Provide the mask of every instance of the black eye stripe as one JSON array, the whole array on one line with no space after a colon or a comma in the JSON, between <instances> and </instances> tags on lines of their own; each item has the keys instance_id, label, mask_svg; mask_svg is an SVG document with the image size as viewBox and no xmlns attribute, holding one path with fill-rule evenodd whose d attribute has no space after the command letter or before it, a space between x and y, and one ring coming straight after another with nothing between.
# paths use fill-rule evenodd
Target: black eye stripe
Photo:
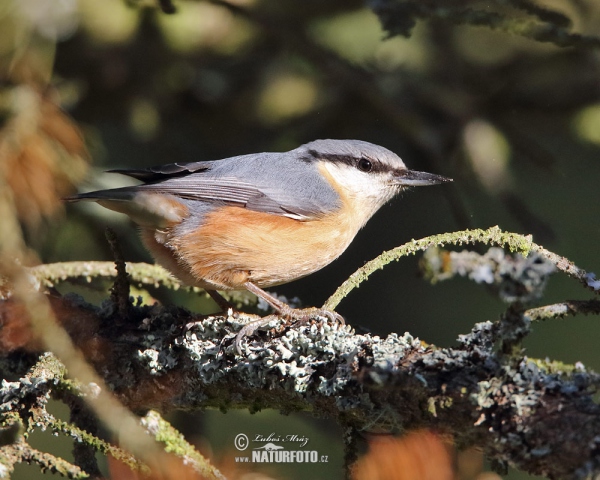
<instances>
[{"instance_id":1,"label":"black eye stripe","mask_svg":"<svg viewBox=\"0 0 600 480\"><path fill-rule=\"evenodd\" d=\"M350 155L336 154L324 154L311 149L308 153L311 157L304 158L303 160L308 162L318 160L329 161L335 163L342 163L366 172L389 172L394 170L394 168L377 160L363 156L358 158ZM369 162L372 167L368 170L363 170L360 165L363 161Z\"/></svg>"}]
</instances>

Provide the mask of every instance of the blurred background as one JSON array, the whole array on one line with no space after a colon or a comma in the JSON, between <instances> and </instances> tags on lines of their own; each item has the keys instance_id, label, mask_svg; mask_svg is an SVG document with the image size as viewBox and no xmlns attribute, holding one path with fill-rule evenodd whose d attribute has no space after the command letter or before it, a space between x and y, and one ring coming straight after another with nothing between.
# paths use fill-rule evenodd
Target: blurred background
<instances>
[{"instance_id":1,"label":"blurred background","mask_svg":"<svg viewBox=\"0 0 600 480\"><path fill-rule=\"evenodd\" d=\"M600 270L600 40L600 5L596 0L462 2L484 16L477 26L443 15L384 29L372 7L386 18L386 2L282 0L179 1L170 15L149 0L0 0L0 246L28 246L30 263L112 259L103 231L108 225L117 231L127 261L151 261L127 218L94 205L74 204L65 209L60 198L74 192L121 186L125 180L103 170L215 159L262 151L284 151L318 138L355 138L379 144L399 154L410 168L453 177L454 184L410 191L380 210L341 258L320 272L275 290L288 298L299 297L304 305L321 305L343 280L366 261L413 238L465 228L499 225L502 229L533 235L534 240L587 270ZM408 331L429 343L449 347L476 322L497 319L506 306L482 287L461 279L430 285L419 276L417 257L387 266L337 307L351 325L379 335ZM278 478L341 478L342 451L341 432L334 423L301 415L282 416L272 411L250 415L245 412L177 414L171 418L187 437L218 457L232 455L235 434L304 434L331 462L317 471L279 468L269 472ZM600 368L600 327L597 317L577 317L538 324L526 342L527 355ZM551 280L542 304L589 297L574 281L557 274ZM153 297L208 314L215 307L192 294L156 291ZM553 41L564 31L574 32L569 46L558 46ZM36 478L38 468L23 466L17 478ZM523 26L540 24L542 34L532 39ZM512 470L504 479L534 478ZM88 298L98 301L107 295L90 292ZM449 12L461 2L445 2Z\"/></svg>"}]
</instances>

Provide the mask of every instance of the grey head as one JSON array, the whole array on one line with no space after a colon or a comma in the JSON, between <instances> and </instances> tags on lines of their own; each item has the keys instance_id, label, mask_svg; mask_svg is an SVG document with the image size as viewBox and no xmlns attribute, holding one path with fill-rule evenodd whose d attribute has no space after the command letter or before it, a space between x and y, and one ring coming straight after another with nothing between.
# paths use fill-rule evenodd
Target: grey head
<instances>
[{"instance_id":1,"label":"grey head","mask_svg":"<svg viewBox=\"0 0 600 480\"><path fill-rule=\"evenodd\" d=\"M356 140L333 140L317 140L301 146L296 150L304 150L309 156L309 160L327 161L351 166L365 173L384 174L390 174L393 183L403 186L427 186L442 183L451 182L452 179L434 174L409 170L399 156L384 147L364 141Z\"/></svg>"},{"instance_id":2,"label":"grey head","mask_svg":"<svg viewBox=\"0 0 600 480\"><path fill-rule=\"evenodd\" d=\"M399 156L384 147L360 140L317 140L306 144L296 149L305 162L316 162L321 171L327 176L334 187L342 196L346 196L352 203L355 210L360 211L368 218L385 203L398 193L405 187L433 185L452 181L451 179L430 173L409 170Z\"/></svg>"}]
</instances>

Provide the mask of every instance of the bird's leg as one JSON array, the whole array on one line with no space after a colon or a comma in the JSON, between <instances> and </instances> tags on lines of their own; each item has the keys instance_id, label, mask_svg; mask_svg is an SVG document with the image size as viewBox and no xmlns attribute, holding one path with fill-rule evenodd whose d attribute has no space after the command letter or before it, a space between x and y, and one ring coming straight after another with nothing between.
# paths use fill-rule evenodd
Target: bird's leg
<instances>
[{"instance_id":1,"label":"bird's leg","mask_svg":"<svg viewBox=\"0 0 600 480\"><path fill-rule=\"evenodd\" d=\"M290 306L283 302L278 299L264 290L250 282L246 282L244 286L247 290L266 301L272 308L278 312L283 316L290 317L289 313L293 310Z\"/></svg>"},{"instance_id":2,"label":"bird's leg","mask_svg":"<svg viewBox=\"0 0 600 480\"><path fill-rule=\"evenodd\" d=\"M212 290L206 289L206 294L207 292L223 312L227 312L229 308L233 308L233 306L220 294L215 290Z\"/></svg>"},{"instance_id":3,"label":"bird's leg","mask_svg":"<svg viewBox=\"0 0 600 480\"><path fill-rule=\"evenodd\" d=\"M248 290L264 300L282 316L295 321L307 319L311 314L325 316L333 322L344 324L345 322L342 316L336 312L324 309L314 308L300 309L296 309L281 301L272 295L250 282L245 282L244 287Z\"/></svg>"},{"instance_id":4,"label":"bird's leg","mask_svg":"<svg viewBox=\"0 0 600 480\"><path fill-rule=\"evenodd\" d=\"M229 309L234 309L234 306L229 303L226 299L215 290L205 289L205 292L212 298L221 310L223 312L226 314ZM186 332L196 325L200 323L200 321L193 321L186 324L184 331Z\"/></svg>"},{"instance_id":5,"label":"bird's leg","mask_svg":"<svg viewBox=\"0 0 600 480\"><path fill-rule=\"evenodd\" d=\"M269 305L281 315L294 323L301 323L305 322L315 315L324 316L335 323L345 324L343 317L336 312L324 309L315 308L299 309L295 309L284 303L251 282L247 282L243 285L247 290L266 301ZM244 337L251 335L259 328L269 323L273 318L273 316L267 316L254 321L250 322L239 331L235 339L236 352L241 353L241 342Z\"/></svg>"}]
</instances>

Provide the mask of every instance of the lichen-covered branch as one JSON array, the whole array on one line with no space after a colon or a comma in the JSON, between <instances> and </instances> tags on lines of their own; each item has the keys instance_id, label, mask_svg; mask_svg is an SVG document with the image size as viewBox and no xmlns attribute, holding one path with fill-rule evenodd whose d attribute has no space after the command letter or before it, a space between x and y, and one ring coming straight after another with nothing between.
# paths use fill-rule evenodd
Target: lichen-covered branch
<instances>
[{"instance_id":1,"label":"lichen-covered branch","mask_svg":"<svg viewBox=\"0 0 600 480\"><path fill-rule=\"evenodd\" d=\"M600 300L570 300L567 301L530 309L524 312L524 316L534 321L541 321L569 316L573 316L579 314L600 314Z\"/></svg>"},{"instance_id":2,"label":"lichen-covered branch","mask_svg":"<svg viewBox=\"0 0 600 480\"><path fill-rule=\"evenodd\" d=\"M556 254L533 242L531 237L514 233L502 231L497 225L486 230L478 229L453 232L429 236L418 240L413 240L393 249L386 251L357 270L344 282L324 304L324 308L333 309L355 288L368 279L371 274L388 264L401 258L435 246L472 244L481 243L507 248L512 252L518 252L525 256L532 252L549 261L559 270L578 281L596 293L600 293L600 282L595 282L595 276L578 267L567 259Z\"/></svg>"},{"instance_id":3,"label":"lichen-covered branch","mask_svg":"<svg viewBox=\"0 0 600 480\"><path fill-rule=\"evenodd\" d=\"M9 478L12 472L16 463L34 463L38 465L43 472L46 472L58 474L65 478L76 479L88 478L88 475L78 467L61 458L48 453L40 451L32 447L21 437L14 443L5 446L0 449L0 478Z\"/></svg>"},{"instance_id":4,"label":"lichen-covered branch","mask_svg":"<svg viewBox=\"0 0 600 480\"><path fill-rule=\"evenodd\" d=\"M87 478L92 474L97 473L94 478L99 477L99 471L95 472L91 468L83 469L83 465L73 464L49 454L32 449L26 442L23 433L30 433L35 429L46 429L72 438L75 444L114 458L132 470L150 473L148 466L130 453L68 422L57 418L46 410L46 403L49 396L58 399L64 399L66 395L72 396L81 387L72 381L65 378L66 373L52 354L44 354L25 376L18 381L12 382L3 381L0 387L0 432L12 433L11 437L0 443L0 478L4 478L12 470L14 463L35 461L45 470L56 472L67 478ZM187 465L207 479L224 480L222 474L211 465L208 461L183 439L182 435L161 418L159 414L151 411L141 421L141 425L159 442L163 443L165 452L180 458ZM178 468L173 458L163 455L158 455L153 459L147 456L144 460L154 468L159 462L162 467ZM89 391L82 395L83 399L95 393Z\"/></svg>"},{"instance_id":5,"label":"lichen-covered branch","mask_svg":"<svg viewBox=\"0 0 600 480\"><path fill-rule=\"evenodd\" d=\"M42 289L54 287L58 284L66 281L91 283L93 279L107 279L114 280L117 276L117 270L114 262L102 261L74 261L46 264L24 269L29 274L32 285L37 289ZM197 287L186 287L161 266L144 263L127 262L126 271L132 284L136 286L157 287L164 287L172 290L187 289L197 293L203 291ZM224 296L233 304L239 306L256 304L256 298L247 292L223 292ZM10 297L12 290L7 280L0 277L0 299Z\"/></svg>"},{"instance_id":6,"label":"lichen-covered branch","mask_svg":"<svg viewBox=\"0 0 600 480\"><path fill-rule=\"evenodd\" d=\"M494 460L529 472L554 478L584 478L584 473L600 473L600 452L596 434L600 429L600 408L593 400L600 378L580 365L560 370L553 364L532 361L521 355L507 355L495 348L505 331L504 321L479 323L470 334L459 337L459 347L440 349L425 345L410 335L392 334L385 338L355 334L349 326L330 325L317 319L307 325L290 328L273 322L269 331L243 341L241 356L237 355L232 341L239 328L254 318L247 315L199 317L177 307L133 307L132 314L140 327L136 330L116 328L110 309L96 309L100 330L94 334L103 352L87 351L94 365L122 402L136 411L147 409L247 408L253 411L272 407L283 412L304 411L335 419L354 432L392 432L427 426L453 434L459 445L478 444ZM74 297L62 299L72 308L90 308Z\"/></svg>"},{"instance_id":7,"label":"lichen-covered branch","mask_svg":"<svg viewBox=\"0 0 600 480\"><path fill-rule=\"evenodd\" d=\"M41 286L51 287L60 282L79 279L89 282L94 278L100 277L109 278L114 278L118 275L114 262L90 261L75 261L41 265L29 269L29 273ZM133 282L156 287L162 286L176 290L182 287L181 283L162 267L145 263L127 263L126 269Z\"/></svg>"},{"instance_id":8,"label":"lichen-covered branch","mask_svg":"<svg viewBox=\"0 0 600 480\"><path fill-rule=\"evenodd\" d=\"M425 278L433 283L448 280L456 276L466 277L477 283L486 285L493 289L502 301L509 303L515 302L529 303L542 297L549 276L555 272L556 268L553 263L536 253L526 256L518 254L510 254L499 248L495 247L490 248L483 254L473 251L466 250L455 252L432 247L425 251L420 265Z\"/></svg>"},{"instance_id":9,"label":"lichen-covered branch","mask_svg":"<svg viewBox=\"0 0 600 480\"><path fill-rule=\"evenodd\" d=\"M199 453L192 445L185 440L184 436L163 419L157 411L150 411L142 419L142 424L157 441L162 442L165 446L165 452L173 454L182 459L186 465L191 465L195 471L199 473L202 478L220 480L225 480L225 477L208 462L206 458Z\"/></svg>"},{"instance_id":10,"label":"lichen-covered branch","mask_svg":"<svg viewBox=\"0 0 600 480\"><path fill-rule=\"evenodd\" d=\"M56 431L76 436L88 446L101 451L106 449L106 445L87 432L53 418L45 409L48 394L58 386L71 390L75 390L86 399L86 403L112 434L118 437L123 445L145 464L159 472L167 471L175 465L183 466L180 460L175 461L154 442L140 425L138 418L118 401L99 375L83 357L81 349L75 347L75 339L93 344L98 339L94 330L97 323L84 324L94 315L94 309L84 305L68 305L55 295L45 295L31 288L30 282L23 270L9 263L5 263L7 275L13 288L10 299L0 303L0 318L2 322L2 336L11 337L11 329L16 326L30 335L32 339L20 344L13 340L0 339L0 345L24 349L33 348L32 341L43 348L55 353L75 380L71 383L65 380L65 369L53 355L45 355L26 376L15 382L2 381L0 388L0 422L4 424L4 418L16 413L22 418L27 418L27 431L40 426L50 426ZM122 321L133 315L133 306L129 304L128 287L124 262L122 262L116 283L121 286L115 289L110 301L114 304L111 315ZM23 439L19 439L3 448L6 452L0 452L0 462L10 467L11 452ZM76 334L57 318L72 316L85 322L74 329L80 332ZM205 461L204 478L217 479L221 478L220 474ZM48 458L54 469L62 469L65 460ZM73 465L77 470L77 478L88 476L79 466ZM98 470L94 463L86 462L92 470ZM101 349L97 344L95 355L102 355ZM123 323L113 319L114 325L123 327ZM134 467L140 468L136 459ZM78 454L79 461L85 456ZM18 371L18 367L8 369Z\"/></svg>"}]
</instances>

